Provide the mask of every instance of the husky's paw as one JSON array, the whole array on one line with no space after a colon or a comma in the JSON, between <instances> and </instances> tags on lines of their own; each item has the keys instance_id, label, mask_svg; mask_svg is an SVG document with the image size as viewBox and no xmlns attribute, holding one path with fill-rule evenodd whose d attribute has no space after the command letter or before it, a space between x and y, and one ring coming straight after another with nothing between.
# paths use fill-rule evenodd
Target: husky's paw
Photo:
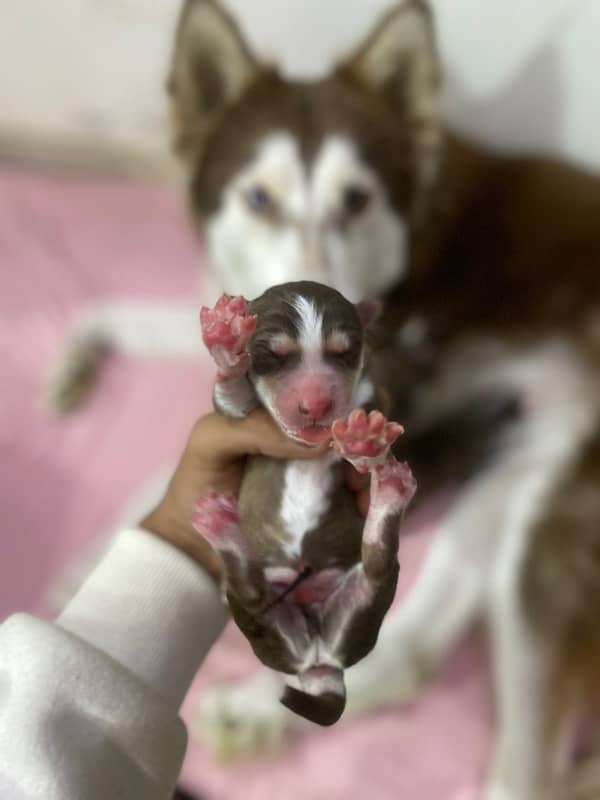
<instances>
[{"instance_id":1,"label":"husky's paw","mask_svg":"<svg viewBox=\"0 0 600 800\"><path fill-rule=\"evenodd\" d=\"M509 788L500 783L492 782L485 787L481 796L481 800L530 800L529 796L525 795L516 794Z\"/></svg>"},{"instance_id":2,"label":"husky's paw","mask_svg":"<svg viewBox=\"0 0 600 800\"><path fill-rule=\"evenodd\" d=\"M61 415L69 412L82 405L89 395L95 383L100 365L107 354L109 348L101 339L95 336L80 336L76 335L68 345L66 351L61 357L50 375L46 395L46 405L53 413Z\"/></svg>"},{"instance_id":3,"label":"husky's paw","mask_svg":"<svg viewBox=\"0 0 600 800\"><path fill-rule=\"evenodd\" d=\"M289 733L302 723L278 701L283 682L276 674L265 670L260 670L257 674L241 684L212 689L205 694L191 724L191 730L207 744L217 759L224 764L276 751L281 747Z\"/></svg>"},{"instance_id":4,"label":"husky's paw","mask_svg":"<svg viewBox=\"0 0 600 800\"><path fill-rule=\"evenodd\" d=\"M383 637L382 647L378 646L364 659L346 671L347 703L346 716L353 716L386 707L409 705L417 700L426 686L430 684L440 665L440 659L419 644L418 637L407 629L397 631L392 641Z\"/></svg>"},{"instance_id":5,"label":"husky's paw","mask_svg":"<svg viewBox=\"0 0 600 800\"><path fill-rule=\"evenodd\" d=\"M332 426L332 433L335 449L360 472L364 473L374 469L377 464L381 464L386 460L389 447L403 431L402 426L394 422L388 422L382 413L378 411L373 411L368 414L362 409L356 409L350 413L347 419L337 419Z\"/></svg>"},{"instance_id":6,"label":"husky's paw","mask_svg":"<svg viewBox=\"0 0 600 800\"><path fill-rule=\"evenodd\" d=\"M481 800L533 800L532 794L535 794L535 798L558 798L558 794L554 795L552 791L540 792L532 792L529 780L524 780L521 776L522 756L515 743L508 742L501 737L497 742L493 754L491 768L481 793Z\"/></svg>"},{"instance_id":7,"label":"husky's paw","mask_svg":"<svg viewBox=\"0 0 600 800\"><path fill-rule=\"evenodd\" d=\"M491 765L481 793L481 800L533 800L535 795L535 800L550 800L564 797L562 791L555 792L559 787L554 780L554 787L546 786L544 791L539 785L536 791L531 784L531 766L527 760L527 755L522 748L523 742L505 731L497 737L492 753Z\"/></svg>"}]
</instances>

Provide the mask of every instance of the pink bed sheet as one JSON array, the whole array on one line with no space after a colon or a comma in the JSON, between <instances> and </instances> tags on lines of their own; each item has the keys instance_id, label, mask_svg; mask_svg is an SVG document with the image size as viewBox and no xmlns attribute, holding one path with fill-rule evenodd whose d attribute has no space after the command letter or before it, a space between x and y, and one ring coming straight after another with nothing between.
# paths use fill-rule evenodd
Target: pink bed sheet
<instances>
[{"instance_id":1,"label":"pink bed sheet","mask_svg":"<svg viewBox=\"0 0 600 800\"><path fill-rule=\"evenodd\" d=\"M199 246L189 230L180 199L163 188L108 180L67 178L5 170L0 176L0 504L2 515L0 555L0 619L18 608L45 614L44 599L56 579L105 531L127 500L162 466L172 463L196 414L209 408L209 377L193 364L164 362L141 363L113 357L102 373L101 380L86 407L60 421L49 416L42 403L47 371L61 349L70 320L83 305L104 299L188 297L195 293ZM487 754L491 715L485 665L477 641L464 646L418 703L338 724L295 741L279 756L227 769L215 765L201 744L190 740L183 779L210 800L380 800L404 797L413 800L475 800ZM204 687L249 673L257 664L240 635L231 627L209 657L185 703L184 714L189 714ZM400 597L410 587L432 529L426 520L403 541Z\"/></svg>"}]
</instances>

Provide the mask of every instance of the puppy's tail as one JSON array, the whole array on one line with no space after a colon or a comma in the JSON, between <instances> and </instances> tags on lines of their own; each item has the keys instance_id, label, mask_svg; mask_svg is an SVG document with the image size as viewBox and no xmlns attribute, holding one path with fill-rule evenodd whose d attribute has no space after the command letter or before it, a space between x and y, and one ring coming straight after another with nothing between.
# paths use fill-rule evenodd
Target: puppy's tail
<instances>
[{"instance_id":1,"label":"puppy's tail","mask_svg":"<svg viewBox=\"0 0 600 800\"><path fill-rule=\"evenodd\" d=\"M344 711L346 702L346 693L343 670L334 667L325 665L317 665L296 676L288 679L280 702L295 713L319 725L328 726L338 721Z\"/></svg>"}]
</instances>

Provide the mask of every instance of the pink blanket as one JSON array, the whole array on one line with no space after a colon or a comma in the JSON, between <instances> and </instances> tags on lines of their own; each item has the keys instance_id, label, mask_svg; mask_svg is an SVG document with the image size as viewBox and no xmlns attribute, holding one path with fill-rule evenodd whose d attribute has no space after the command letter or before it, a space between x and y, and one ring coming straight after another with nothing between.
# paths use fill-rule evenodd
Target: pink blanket
<instances>
[{"instance_id":1,"label":"pink blanket","mask_svg":"<svg viewBox=\"0 0 600 800\"><path fill-rule=\"evenodd\" d=\"M127 362L113 357L86 407L64 420L51 419L42 404L45 375L63 345L68 323L81 306L105 298L182 297L194 292L199 247L188 230L181 201L164 189L105 180L84 180L5 172L0 177L0 504L3 524L0 563L0 618L19 608L44 613L43 600L54 581L108 527L128 498L162 467L174 461L195 415L209 408L209 377L192 364ZM211 800L384 800L403 797L412 800L474 800L487 754L490 724L489 695L478 645L472 642L458 652L434 686L409 708L393 708L361 720L340 722L334 729L320 730L292 744L281 756L225 770L215 765L201 745L191 740L183 779ZM188 713L204 686L246 674L257 665L242 637L231 628L209 657L185 706ZM427 524L402 543L401 595L409 587L428 539Z\"/></svg>"}]
</instances>

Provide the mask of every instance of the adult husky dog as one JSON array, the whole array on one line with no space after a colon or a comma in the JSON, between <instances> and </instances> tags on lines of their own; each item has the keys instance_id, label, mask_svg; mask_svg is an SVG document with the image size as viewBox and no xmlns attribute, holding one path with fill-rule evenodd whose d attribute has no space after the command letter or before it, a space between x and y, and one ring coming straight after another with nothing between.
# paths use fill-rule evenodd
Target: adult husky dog
<instances>
[{"instance_id":1,"label":"adult husky dog","mask_svg":"<svg viewBox=\"0 0 600 800\"><path fill-rule=\"evenodd\" d=\"M379 333L379 348L396 386L397 414L408 430L404 447L419 480L421 501L446 478L464 478L463 490L443 522L409 599L384 624L376 652L347 673L349 713L411 698L473 621L484 615L490 625L499 730L485 800L582 797L571 765L577 719L600 688L600 181L569 167L539 160L498 159L441 128L436 105L439 76L431 16L424 2L408 0L395 6L358 50L324 81L308 84L288 82L253 56L233 22L214 0L187 0L179 22L169 83L175 147L187 168L190 206L201 230L215 276L223 290L253 298L271 285L305 278L329 283L354 301L377 296L386 300ZM78 396L102 347L111 346L134 353L191 351L198 339L196 303L191 309L110 307L91 311L76 336L57 383L57 402L67 404ZM246 744L281 735L295 722L278 703L276 679L264 675L250 684L211 695L205 702L204 726L217 747L221 735ZM588 797L600 797L598 783Z\"/></svg>"}]
</instances>

